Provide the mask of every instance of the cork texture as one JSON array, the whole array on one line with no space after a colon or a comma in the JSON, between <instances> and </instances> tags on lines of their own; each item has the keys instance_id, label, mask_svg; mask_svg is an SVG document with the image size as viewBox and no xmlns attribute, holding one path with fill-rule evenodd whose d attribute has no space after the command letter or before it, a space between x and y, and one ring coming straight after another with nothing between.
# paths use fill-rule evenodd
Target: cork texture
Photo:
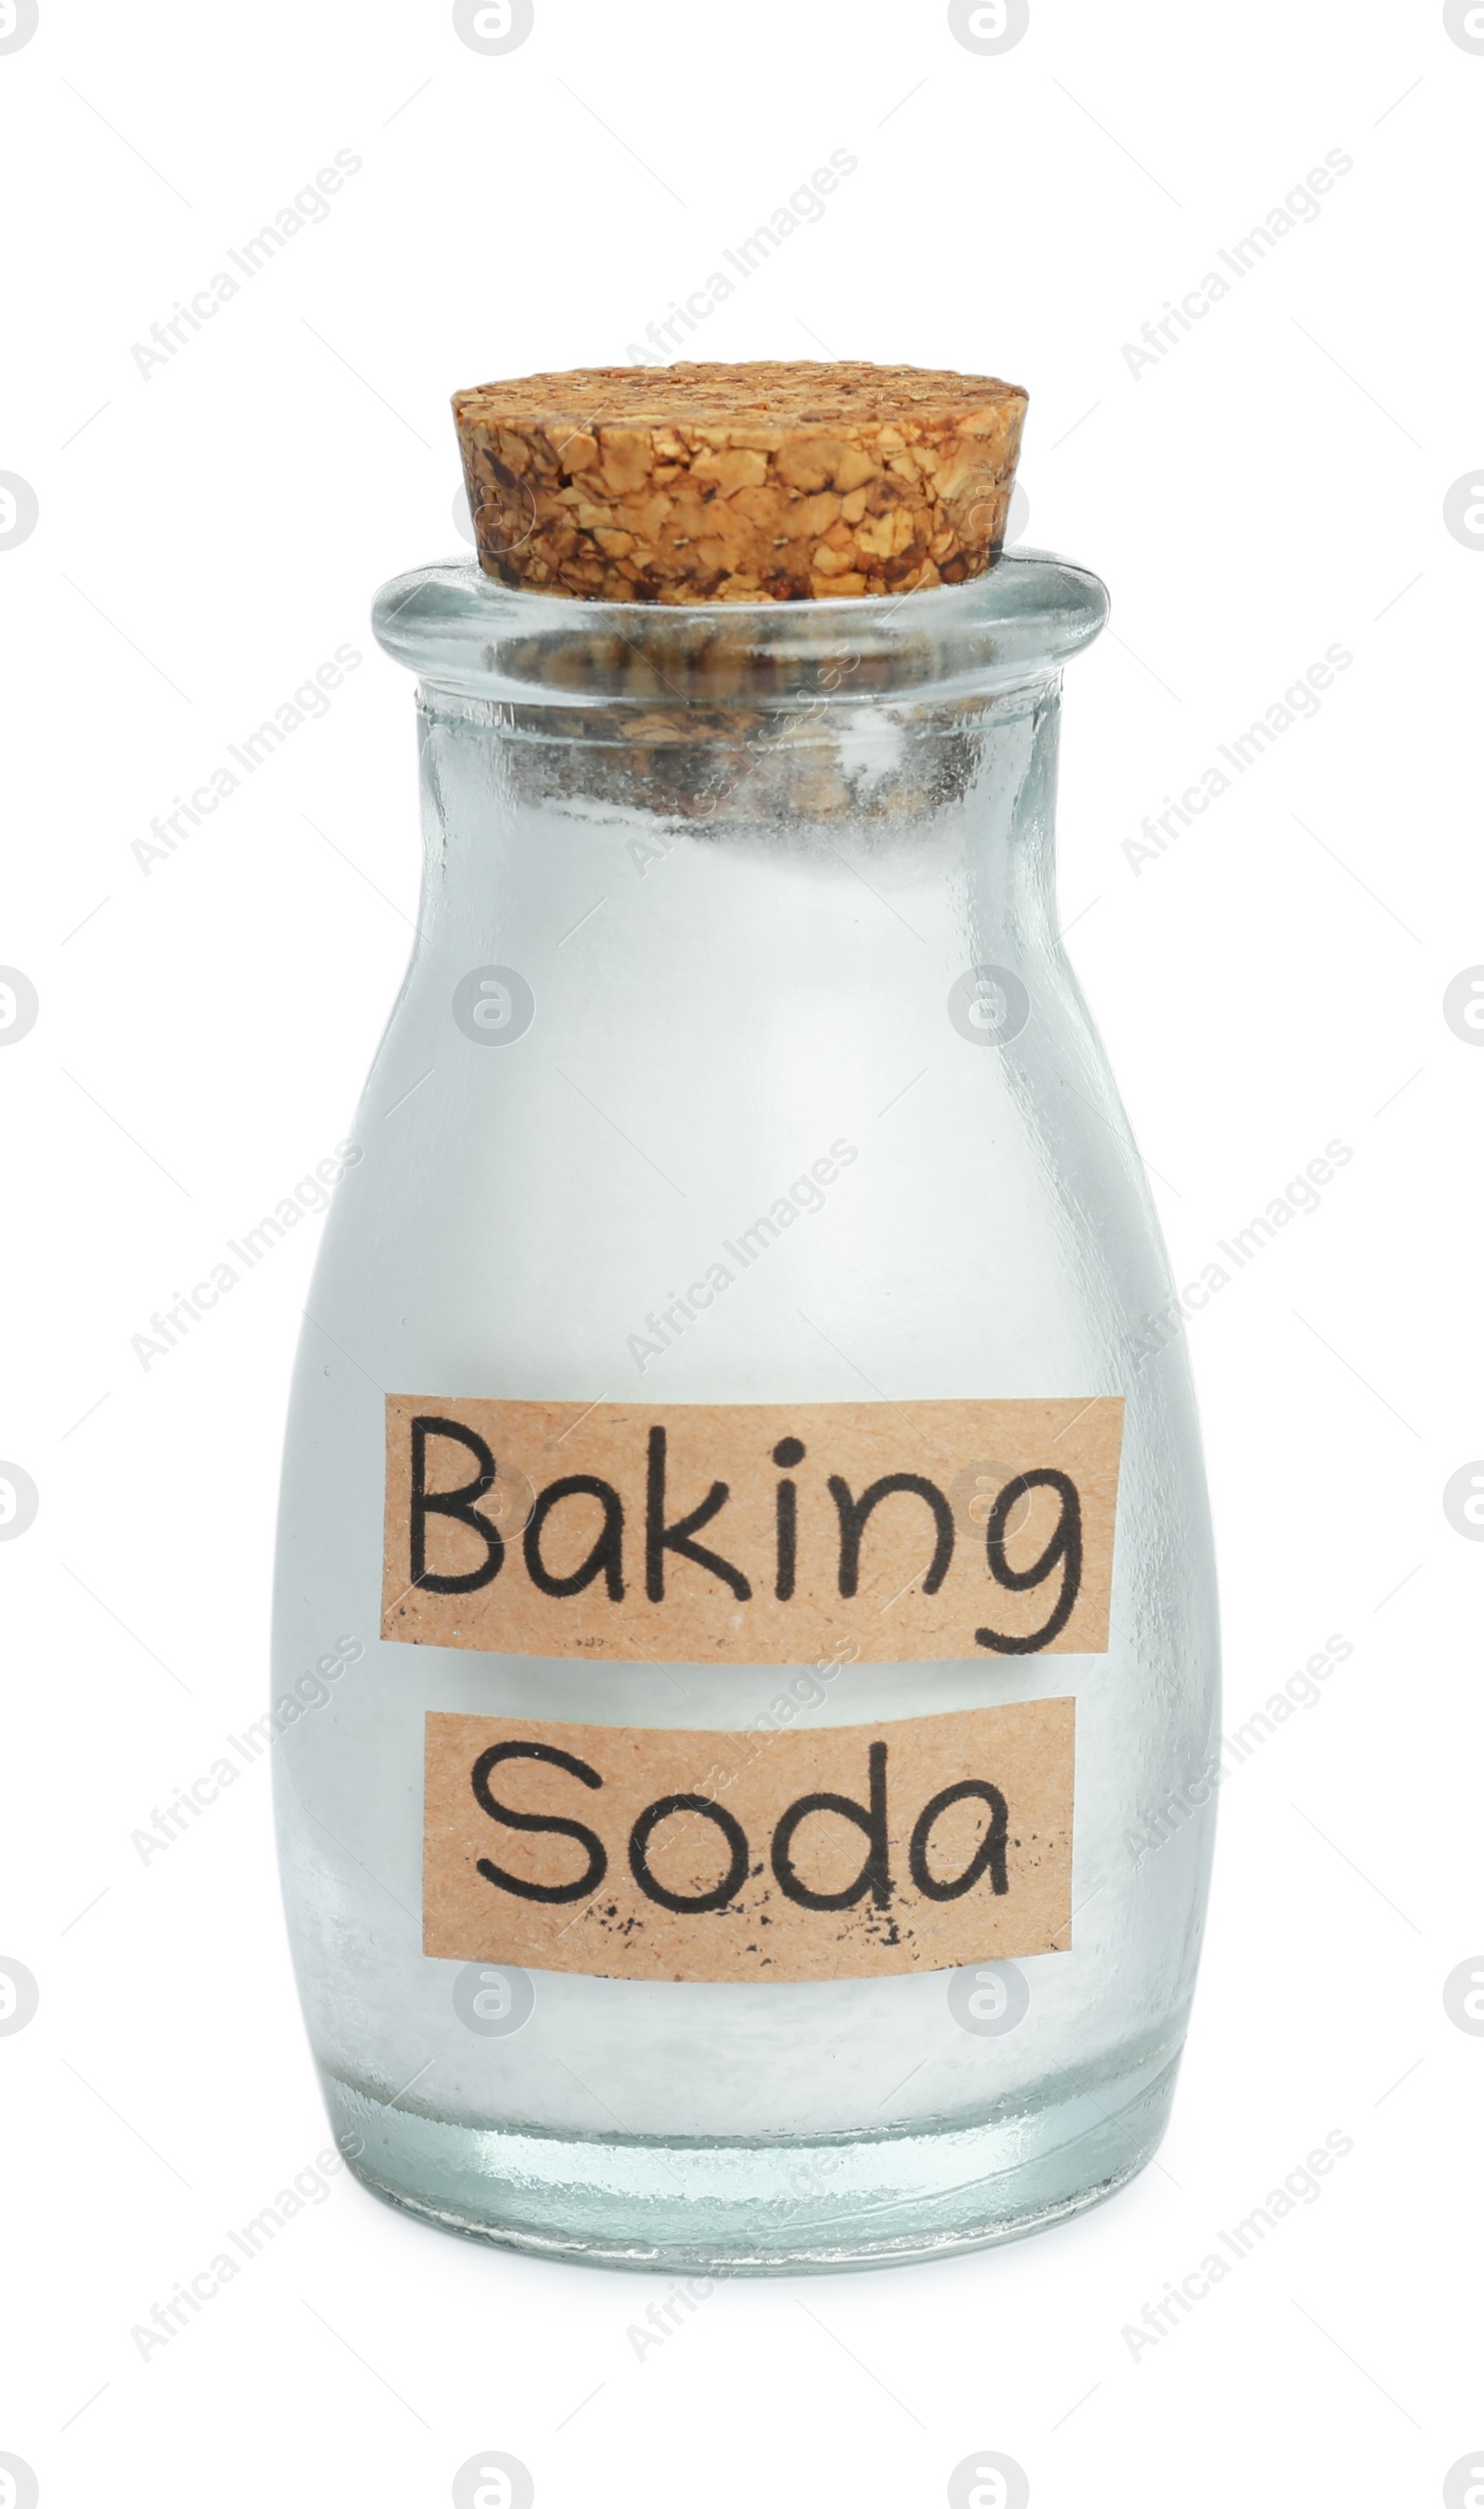
<instances>
[{"instance_id":1,"label":"cork texture","mask_svg":"<svg viewBox=\"0 0 1484 2509\"><path fill-rule=\"evenodd\" d=\"M492 383L454 394L453 404L481 567L505 584L575 599L676 603L814 599L905 593L983 574L1002 544L1026 406L1026 393L998 379L905 367L801 361L582 369Z\"/></svg>"}]
</instances>

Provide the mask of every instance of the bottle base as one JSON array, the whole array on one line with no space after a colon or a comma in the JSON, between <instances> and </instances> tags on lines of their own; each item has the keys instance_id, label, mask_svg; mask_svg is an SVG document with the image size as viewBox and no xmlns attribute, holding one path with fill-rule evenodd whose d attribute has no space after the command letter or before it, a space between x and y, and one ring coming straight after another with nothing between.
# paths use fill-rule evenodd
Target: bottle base
<instances>
[{"instance_id":1,"label":"bottle base","mask_svg":"<svg viewBox=\"0 0 1484 2509\"><path fill-rule=\"evenodd\" d=\"M1032 2234L1109 2198L1151 2159L1168 2120L1179 2059L1166 2049L1156 2059L992 2121L881 2135L739 2142L585 2138L450 2122L382 2101L321 2068L327 2109L349 2167L373 2192L400 2210L457 2234L548 2259L638 2271L735 2276L847 2270L925 2261Z\"/></svg>"}]
</instances>

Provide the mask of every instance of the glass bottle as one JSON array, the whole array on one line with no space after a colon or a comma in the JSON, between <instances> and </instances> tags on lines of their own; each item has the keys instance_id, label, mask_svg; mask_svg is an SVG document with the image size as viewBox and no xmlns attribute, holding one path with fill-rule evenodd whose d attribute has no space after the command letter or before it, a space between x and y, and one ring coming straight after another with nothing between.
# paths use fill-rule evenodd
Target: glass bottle
<instances>
[{"instance_id":1,"label":"glass bottle","mask_svg":"<svg viewBox=\"0 0 1484 2509\"><path fill-rule=\"evenodd\" d=\"M895 2262L1040 2228L1113 2192L1148 2159L1165 2127L1199 1959L1218 1731L1213 1571L1192 1390L1181 1340L1148 1329L1171 1295L1163 1246L1127 1123L1056 928L1052 865L1060 666L1097 634L1106 598L1070 564L1007 552L979 580L904 599L649 608L570 601L501 587L471 565L433 565L390 584L375 613L384 649L417 672L427 868L413 956L354 1124L353 1150L327 1221L296 1373L281 1502L275 1671L278 1802L287 1911L304 2007L331 2118L362 2180L395 2205L458 2230L553 2257L734 2273ZM930 1600L943 1509L920 1486L866 1506L872 1453L888 1477L931 1485L951 1512L957 1621ZM755 1541L742 1603L707 1556L740 1555L715 1489L772 1511L764 1559ZM643 1523L646 1436L668 1424L669 1493ZM1048 1900L1019 1917L1034 1794ZM1056 1457L1089 1456L1080 1555ZM1055 1625L1075 1572L1108 1589L1099 1611ZM796 1640L788 1554L823 1567ZM906 1832L929 1794L949 1804L935 1842ZM615 1549L602 1492L625 1475L626 1529ZM802 1947L772 1963L769 1907ZM955 1735L993 1741L989 1763L957 1761ZM798 1907L776 1890L817 1857ZM873 1826L892 1769L892 1842Z\"/></svg>"}]
</instances>

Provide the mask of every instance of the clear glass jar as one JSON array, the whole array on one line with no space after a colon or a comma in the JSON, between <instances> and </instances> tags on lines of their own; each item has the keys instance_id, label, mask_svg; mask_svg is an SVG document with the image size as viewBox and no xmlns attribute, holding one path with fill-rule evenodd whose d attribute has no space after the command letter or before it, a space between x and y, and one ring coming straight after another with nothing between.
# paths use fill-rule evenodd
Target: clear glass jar
<instances>
[{"instance_id":1,"label":"clear glass jar","mask_svg":"<svg viewBox=\"0 0 1484 2509\"><path fill-rule=\"evenodd\" d=\"M1218 1713L1213 1573L1198 1433L1182 1339L1149 1340L1171 1285L1137 1155L1055 924L1053 841L1060 665L1096 635L1107 606L1096 580L1063 562L1018 551L967 585L883 599L681 608L582 604L502 589L469 564L427 567L385 588L374 620L383 647L417 672L427 864L416 949L354 1124L355 1149L328 1217L295 1377L280 1517L274 1718L283 1881L303 2003L333 2123L364 2182L424 2219L508 2245L595 2263L746 2272L909 2260L1038 2228L1111 2193L1148 2159L1165 2125L1193 1988L1207 1882ZM1028 1651L820 1665L582 1660L380 1636L387 1397L571 1404L772 1405L1124 1400L1106 1651ZM1075 1702L1076 1774L1068 1929L1057 1948L1008 1963L780 1982L607 1975L424 1954L424 1721L429 1714L712 1736L767 1731L787 1702L815 1735L1023 1703ZM798 1213L741 1265L742 1230L784 1198ZM686 1293L718 1262L734 1277L708 1304Z\"/></svg>"}]
</instances>

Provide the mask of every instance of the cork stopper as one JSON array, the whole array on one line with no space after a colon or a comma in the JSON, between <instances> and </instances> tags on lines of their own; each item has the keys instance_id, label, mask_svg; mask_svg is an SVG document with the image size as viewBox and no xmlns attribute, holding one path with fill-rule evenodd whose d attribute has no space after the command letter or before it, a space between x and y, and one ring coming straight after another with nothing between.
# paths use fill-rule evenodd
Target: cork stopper
<instances>
[{"instance_id":1,"label":"cork stopper","mask_svg":"<svg viewBox=\"0 0 1484 2509\"><path fill-rule=\"evenodd\" d=\"M796 362L586 369L497 382L456 393L453 402L481 568L507 585L575 599L679 604L817 599L905 592L966 580L989 568L1002 543L1027 399L1024 391L993 378L864 363Z\"/></svg>"}]
</instances>

